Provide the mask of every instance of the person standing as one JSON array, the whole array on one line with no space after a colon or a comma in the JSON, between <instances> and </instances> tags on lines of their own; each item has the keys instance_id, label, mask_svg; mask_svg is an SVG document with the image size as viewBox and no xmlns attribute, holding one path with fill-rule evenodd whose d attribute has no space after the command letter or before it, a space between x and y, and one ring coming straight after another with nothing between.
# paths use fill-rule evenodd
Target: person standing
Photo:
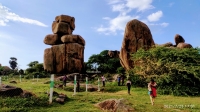
<instances>
[{"instance_id":1,"label":"person standing","mask_svg":"<svg viewBox=\"0 0 200 112\"><path fill-rule=\"evenodd\" d=\"M130 92L131 86L131 82L129 78L126 83L126 85L128 89L128 94L131 95Z\"/></svg>"},{"instance_id":2,"label":"person standing","mask_svg":"<svg viewBox=\"0 0 200 112\"><path fill-rule=\"evenodd\" d=\"M117 79L118 82L118 86L120 86L121 78L119 75Z\"/></svg>"},{"instance_id":3,"label":"person standing","mask_svg":"<svg viewBox=\"0 0 200 112\"><path fill-rule=\"evenodd\" d=\"M65 75L64 74L63 81L63 86L66 87L67 76Z\"/></svg>"},{"instance_id":4,"label":"person standing","mask_svg":"<svg viewBox=\"0 0 200 112\"><path fill-rule=\"evenodd\" d=\"M124 84L125 75L123 73L121 77L122 83L122 87Z\"/></svg>"},{"instance_id":5,"label":"person standing","mask_svg":"<svg viewBox=\"0 0 200 112\"><path fill-rule=\"evenodd\" d=\"M150 96L150 100L152 105L154 105L154 101L156 96L157 96L156 88L157 84L156 83L152 78L151 80L148 84L148 93Z\"/></svg>"},{"instance_id":6,"label":"person standing","mask_svg":"<svg viewBox=\"0 0 200 112\"><path fill-rule=\"evenodd\" d=\"M104 88L105 86L105 80L106 80L104 76L100 77L102 78L102 82Z\"/></svg>"}]
</instances>

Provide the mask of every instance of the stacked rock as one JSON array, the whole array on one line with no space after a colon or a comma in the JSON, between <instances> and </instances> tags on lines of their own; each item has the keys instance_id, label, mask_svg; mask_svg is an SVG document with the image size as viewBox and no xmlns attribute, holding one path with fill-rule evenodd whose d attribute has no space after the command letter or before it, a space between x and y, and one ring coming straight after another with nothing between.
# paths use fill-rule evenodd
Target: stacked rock
<instances>
[{"instance_id":1,"label":"stacked rock","mask_svg":"<svg viewBox=\"0 0 200 112\"><path fill-rule=\"evenodd\" d=\"M191 44L187 43L185 43L185 39L181 36L182 35L176 34L174 38L175 40L176 45L174 45L178 48L193 48Z\"/></svg>"},{"instance_id":2,"label":"stacked rock","mask_svg":"<svg viewBox=\"0 0 200 112\"><path fill-rule=\"evenodd\" d=\"M52 45L52 47L50 48L45 49L44 54L44 70L50 73L60 74L73 73L79 73L81 72L83 68L84 58L84 52L85 40L79 35L73 35L72 33L75 29L75 18L67 15L61 15L55 17L55 21L53 21L52 26L52 30L53 34L46 35L45 40L44 38L44 43L48 45Z\"/></svg>"}]
</instances>

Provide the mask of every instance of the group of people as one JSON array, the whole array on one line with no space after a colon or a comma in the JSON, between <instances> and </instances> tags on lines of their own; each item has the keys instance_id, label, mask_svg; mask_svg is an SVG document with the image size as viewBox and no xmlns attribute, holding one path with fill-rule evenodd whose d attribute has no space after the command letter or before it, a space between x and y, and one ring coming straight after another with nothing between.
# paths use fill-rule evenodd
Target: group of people
<instances>
[{"instance_id":1,"label":"group of people","mask_svg":"<svg viewBox=\"0 0 200 112\"><path fill-rule=\"evenodd\" d=\"M157 84L156 83L152 78L151 80L148 84L148 93L150 97L151 104L154 105L154 101L156 96L157 96L156 89ZM130 79L128 78L127 82L126 83L127 88L128 90L128 94L131 95L130 93L131 87L132 84ZM103 75L101 78L103 86L104 87L105 87L105 83L106 79ZM66 86L66 80L67 82L66 78L67 80L66 74L63 78L63 85ZM117 81L118 79L118 86L120 86L120 83L121 77L118 77ZM123 84L125 82L122 82L122 86Z\"/></svg>"},{"instance_id":2,"label":"group of people","mask_svg":"<svg viewBox=\"0 0 200 112\"><path fill-rule=\"evenodd\" d=\"M151 80L148 84L148 93L150 97L151 104L154 105L154 101L156 96L157 96L156 87L157 86L156 82L152 79ZM131 85L131 82L129 78L126 83L127 88L128 90L128 94L131 95L130 92L132 83ZM120 78L125 78L123 77L118 76L117 80L118 82L118 86L120 86L120 83L122 79L122 86L124 82L123 80L125 80ZM103 87L105 87L105 83L106 79L104 76L101 77L102 81Z\"/></svg>"},{"instance_id":3,"label":"group of people","mask_svg":"<svg viewBox=\"0 0 200 112\"><path fill-rule=\"evenodd\" d=\"M157 96L157 94L156 90L157 84L152 78L151 80L148 84L148 93L150 97L151 104L154 105L154 101L156 96ZM131 82L129 78L126 83L126 85L128 89L128 94L130 95Z\"/></svg>"},{"instance_id":4,"label":"group of people","mask_svg":"<svg viewBox=\"0 0 200 112\"><path fill-rule=\"evenodd\" d=\"M124 83L125 76L123 75L117 77L118 86L121 86L122 85L123 87Z\"/></svg>"}]
</instances>

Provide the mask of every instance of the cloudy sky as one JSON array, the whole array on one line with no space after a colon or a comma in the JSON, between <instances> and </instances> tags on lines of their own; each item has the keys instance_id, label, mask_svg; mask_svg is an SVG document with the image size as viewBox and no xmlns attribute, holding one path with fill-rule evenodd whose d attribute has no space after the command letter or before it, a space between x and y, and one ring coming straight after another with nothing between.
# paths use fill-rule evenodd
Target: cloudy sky
<instances>
[{"instance_id":1,"label":"cloudy sky","mask_svg":"<svg viewBox=\"0 0 200 112\"><path fill-rule=\"evenodd\" d=\"M87 61L92 54L97 54L104 50L120 50L123 38L125 26L128 21L135 19L142 21L148 25L151 31L155 43L162 44L168 42L175 43L174 38L175 34L180 34L185 38L186 42L191 44L195 47L200 46L200 1L198 0L122 0L61 0L57 1L53 0L0 0L0 63L4 66L9 66L9 61L10 57L16 57L20 68L25 69L29 66L26 65L32 61L43 62L44 49L51 47L43 43L44 37L48 34L52 34L51 26L55 16L63 14L75 17L75 21L76 27L73 33L81 35L86 41L84 61Z\"/></svg>"}]
</instances>

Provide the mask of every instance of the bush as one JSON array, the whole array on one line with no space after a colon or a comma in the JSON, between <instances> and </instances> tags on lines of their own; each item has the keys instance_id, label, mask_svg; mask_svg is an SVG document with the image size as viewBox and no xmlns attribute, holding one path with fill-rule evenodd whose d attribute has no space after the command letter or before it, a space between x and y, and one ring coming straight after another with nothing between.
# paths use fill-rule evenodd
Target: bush
<instances>
[{"instance_id":1,"label":"bush","mask_svg":"<svg viewBox=\"0 0 200 112\"><path fill-rule=\"evenodd\" d=\"M148 80L152 78L156 79L158 86L158 92L161 94L172 94L178 96L193 96L200 95L200 84L199 86L200 80L200 49L186 48L182 49L159 47L144 51L146 50L140 50L133 54L132 58L135 64L135 68L131 70L138 76L134 75L132 79L133 83L139 84L141 87ZM142 83L139 82L141 81Z\"/></svg>"},{"instance_id":2,"label":"bush","mask_svg":"<svg viewBox=\"0 0 200 112\"><path fill-rule=\"evenodd\" d=\"M9 97L6 98L0 97L0 105L1 111L6 110L4 111L15 112L28 112L28 109L30 112L31 108L42 107L46 107L50 106L48 104L48 97L43 97L37 98L33 97L27 98L23 98L17 97L13 98Z\"/></svg>"}]
</instances>

